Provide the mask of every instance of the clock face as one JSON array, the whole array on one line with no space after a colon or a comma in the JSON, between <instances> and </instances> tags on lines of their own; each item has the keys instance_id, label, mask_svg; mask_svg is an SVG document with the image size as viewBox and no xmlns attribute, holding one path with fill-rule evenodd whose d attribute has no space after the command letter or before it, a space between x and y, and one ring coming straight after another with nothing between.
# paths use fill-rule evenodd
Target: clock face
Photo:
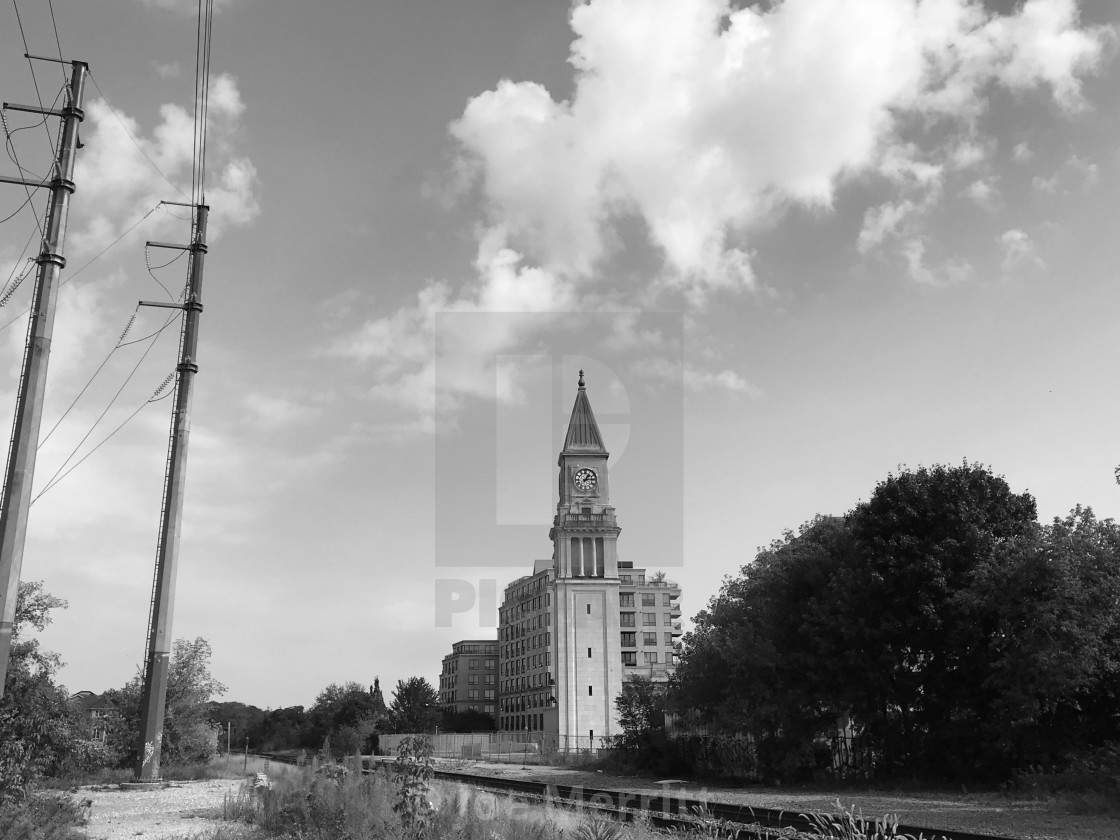
<instances>
[{"instance_id":1,"label":"clock face","mask_svg":"<svg viewBox=\"0 0 1120 840\"><path fill-rule=\"evenodd\" d=\"M577 489L583 492L591 492L596 488L597 482L597 477L595 472L588 468L581 468L575 473L574 480L574 484Z\"/></svg>"}]
</instances>

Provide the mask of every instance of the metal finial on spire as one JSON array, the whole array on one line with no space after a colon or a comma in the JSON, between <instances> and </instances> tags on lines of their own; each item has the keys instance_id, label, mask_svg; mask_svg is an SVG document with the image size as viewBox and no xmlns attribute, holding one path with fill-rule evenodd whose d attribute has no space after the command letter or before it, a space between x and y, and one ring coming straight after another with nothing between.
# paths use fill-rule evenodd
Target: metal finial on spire
<instances>
[{"instance_id":1,"label":"metal finial on spire","mask_svg":"<svg viewBox=\"0 0 1120 840\"><path fill-rule=\"evenodd\" d=\"M579 371L579 377L578 384L579 388L585 388L584 376L584 372L581 368Z\"/></svg>"}]
</instances>

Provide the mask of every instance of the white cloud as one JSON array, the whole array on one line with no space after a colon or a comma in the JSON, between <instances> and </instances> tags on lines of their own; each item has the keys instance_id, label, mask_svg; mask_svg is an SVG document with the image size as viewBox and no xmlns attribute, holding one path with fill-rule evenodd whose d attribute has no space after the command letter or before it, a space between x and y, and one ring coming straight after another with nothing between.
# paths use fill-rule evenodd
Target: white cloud
<instances>
[{"instance_id":1,"label":"white cloud","mask_svg":"<svg viewBox=\"0 0 1120 840\"><path fill-rule=\"evenodd\" d=\"M1052 194L1071 194L1075 192L1088 192L1095 186L1099 179L1099 169L1096 164L1086 161L1074 154L1056 171L1047 177L1035 176L1032 180L1032 185L1037 191Z\"/></svg>"},{"instance_id":2,"label":"white cloud","mask_svg":"<svg viewBox=\"0 0 1120 840\"><path fill-rule=\"evenodd\" d=\"M971 264L960 258L948 259L936 268L929 266L926 241L919 238L911 238L900 244L910 278L919 285L941 287L952 285L966 281L974 273Z\"/></svg>"},{"instance_id":3,"label":"white cloud","mask_svg":"<svg viewBox=\"0 0 1120 840\"><path fill-rule=\"evenodd\" d=\"M761 390L750 383L737 373L728 369L717 371L709 371L701 369L694 365L689 364L684 367L684 384L686 388L696 391L714 389L743 394L759 399L763 394Z\"/></svg>"},{"instance_id":4,"label":"white cloud","mask_svg":"<svg viewBox=\"0 0 1120 840\"><path fill-rule=\"evenodd\" d=\"M113 109L102 99L87 103L83 140L85 147L76 162L75 179L83 192L99 197L96 206L86 206L76 215L82 225L70 234L76 253L97 252L125 230L142 213L164 199L182 200L189 194L192 174L194 133L192 116L181 106L169 103L160 107L160 121L146 137L136 119ZM256 192L259 188L255 167L249 159L236 153L237 139L244 108L235 80L229 75L218 75L213 82L208 127L208 200L212 207L208 231L209 239L218 239L229 226L246 224L260 213ZM175 230L165 220L163 231Z\"/></svg>"},{"instance_id":5,"label":"white cloud","mask_svg":"<svg viewBox=\"0 0 1120 840\"><path fill-rule=\"evenodd\" d=\"M756 288L750 234L792 204L828 209L840 181L872 174L884 180L894 194L867 212L857 245L863 254L884 248L899 256L913 281L927 286L959 282L971 275L969 262L952 256L933 263L923 224L944 197L948 175L981 168L995 144L979 130L991 87L1046 88L1066 108L1080 105L1080 77L1096 67L1105 31L1079 28L1073 0L1029 0L1011 16L989 14L978 0L861 0L857 2L787 1L762 7L733 8L727 0L590 0L572 7L574 87L570 98L559 102L539 83L504 81L471 99L450 129L460 151L451 172L451 191L463 197L476 185L484 204L473 276L462 288L431 280L408 305L369 321L330 351L368 364L374 373L371 394L420 416L419 427L430 429L438 412L467 397L516 399L517 383L498 381L488 360L529 340L525 321L498 318L486 329L436 328L436 313L558 313L574 308L593 309L607 297L619 308L681 297L698 308L713 292ZM635 218L664 264L658 282L638 291L606 290L604 266L623 242L614 225ZM689 385L750 393L752 387L735 372L710 364L688 372ZM972 200L991 197L976 185Z\"/></svg>"},{"instance_id":6,"label":"white cloud","mask_svg":"<svg viewBox=\"0 0 1120 840\"><path fill-rule=\"evenodd\" d=\"M828 207L838 180L861 172L880 171L893 178L892 166L907 160L917 166L906 178L934 180L944 163L959 168L974 166L986 154L987 144L975 138L977 119L987 107L987 90L995 83L1018 91L1043 86L1066 108L1081 105L1080 80L1100 59L1105 30L1080 28L1074 0L1029 0L1012 15L992 15L976 0L864 0L858 3L791 0L770 7L733 9L726 0L592 0L573 8L575 88L570 100L557 102L539 83L506 81L472 99L451 130L482 187L490 223L506 230L511 246L555 275L588 275L611 251L613 219L638 215L665 261L668 282L685 287L697 301L713 288L748 288L754 284L745 239L754 224L792 202ZM945 162L898 154L900 126L915 117L929 126L946 122L959 126L966 139L935 151Z\"/></svg>"},{"instance_id":7,"label":"white cloud","mask_svg":"<svg viewBox=\"0 0 1120 840\"><path fill-rule=\"evenodd\" d=\"M258 426L269 429L282 428L296 424L302 424L321 415L321 408L313 402L275 393L266 393L255 391L245 396L244 404L250 415Z\"/></svg>"},{"instance_id":8,"label":"white cloud","mask_svg":"<svg viewBox=\"0 0 1120 840\"><path fill-rule=\"evenodd\" d=\"M978 205L989 211L995 208L998 198L998 194L995 188L995 179L990 177L975 180L966 187L965 194Z\"/></svg>"},{"instance_id":9,"label":"white cloud","mask_svg":"<svg viewBox=\"0 0 1120 840\"><path fill-rule=\"evenodd\" d=\"M369 391L372 396L404 407L421 416L420 430L432 429L437 409L451 409L462 396L488 397L506 401L518 398L517 383L495 377L494 359L522 341L542 321L517 317L524 315L550 316L577 308L571 283L541 268L522 266L522 256L505 245L504 230L494 227L483 236L475 262L476 280L456 298L451 297L446 283L430 282L419 291L415 303L406 304L389 316L372 319L328 348L328 353L371 364L375 383ZM455 319L454 315L493 317ZM437 328L437 312L451 316L440 320Z\"/></svg>"},{"instance_id":10,"label":"white cloud","mask_svg":"<svg viewBox=\"0 0 1120 840\"><path fill-rule=\"evenodd\" d=\"M1026 140L1014 145L1012 152L1012 157L1015 162L1019 163L1023 163L1031 159L1035 155Z\"/></svg>"},{"instance_id":11,"label":"white cloud","mask_svg":"<svg viewBox=\"0 0 1120 840\"><path fill-rule=\"evenodd\" d=\"M1036 247L1030 236L1020 229L1010 229L998 237L1003 253L1001 268L1005 276L1023 272L1029 269L1042 269L1046 267L1046 263L1037 255Z\"/></svg>"}]
</instances>

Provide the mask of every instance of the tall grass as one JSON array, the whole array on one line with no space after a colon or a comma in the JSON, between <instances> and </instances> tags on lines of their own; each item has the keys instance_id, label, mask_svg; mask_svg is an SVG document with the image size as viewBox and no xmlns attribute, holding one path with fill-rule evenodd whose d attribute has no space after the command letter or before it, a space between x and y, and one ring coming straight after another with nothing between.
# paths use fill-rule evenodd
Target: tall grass
<instances>
[{"instance_id":1,"label":"tall grass","mask_svg":"<svg viewBox=\"0 0 1120 840\"><path fill-rule=\"evenodd\" d=\"M562 840L569 837L578 840L726 840L742 828L697 813L692 829L667 831L654 828L646 815L626 824L586 809L571 810L521 802L506 796L454 783L432 782L425 789L423 804L414 805L425 819L402 820L399 805L402 800L402 787L406 779L385 764L371 774L361 775L351 767L329 764L320 767L290 768L287 776L275 780L272 788L253 793L246 785L238 795L227 797L223 813L224 820L242 822L267 837L307 840L355 840L373 837L400 840ZM838 806L837 814L819 816L812 831L755 827L758 837L771 840L907 840L897 829L897 818L865 820L859 812ZM231 835L219 831L205 840L227 840Z\"/></svg>"}]
</instances>

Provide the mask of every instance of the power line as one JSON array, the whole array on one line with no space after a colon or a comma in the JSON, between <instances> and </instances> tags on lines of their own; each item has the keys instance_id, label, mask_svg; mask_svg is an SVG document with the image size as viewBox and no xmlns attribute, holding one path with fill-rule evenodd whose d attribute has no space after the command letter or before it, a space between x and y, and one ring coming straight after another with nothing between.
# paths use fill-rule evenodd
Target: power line
<instances>
[{"instance_id":1,"label":"power line","mask_svg":"<svg viewBox=\"0 0 1120 840\"><path fill-rule=\"evenodd\" d=\"M165 399L171 392L161 395L176 375L174 370L154 392L152 396L131 413L128 417L111 432L90 451L65 472L55 478L32 500L32 504L56 486L110 440L142 410L148 405Z\"/></svg>"},{"instance_id":2,"label":"power line","mask_svg":"<svg viewBox=\"0 0 1120 840\"><path fill-rule=\"evenodd\" d=\"M126 237L153 213L162 207L159 203L153 207L131 225L112 242L71 274L60 281L59 287L67 284ZM0 333L21 319L29 310L25 309L16 317L0 326Z\"/></svg>"},{"instance_id":3,"label":"power line","mask_svg":"<svg viewBox=\"0 0 1120 840\"><path fill-rule=\"evenodd\" d=\"M16 166L21 175L33 174L19 163L18 156L12 136L16 131L24 130L19 127L13 131L9 130L4 113L4 109L0 106L0 124L3 128L5 136L5 146L9 157ZM28 185L24 184L25 193L27 197L25 205L30 203L34 216L37 229L41 239L45 236L42 226L39 220L38 210L34 206L32 189ZM39 124L45 124L46 118L45 115ZM34 180L43 180L36 176ZM24 127L30 128L35 126Z\"/></svg>"},{"instance_id":4,"label":"power line","mask_svg":"<svg viewBox=\"0 0 1120 840\"><path fill-rule=\"evenodd\" d=\"M117 350L121 348L123 342L135 321L139 307L138 303L114 347L110 351L54 425L39 441L37 449L41 448L65 419L99 374Z\"/></svg>"},{"instance_id":5,"label":"power line","mask_svg":"<svg viewBox=\"0 0 1120 840\"><path fill-rule=\"evenodd\" d=\"M166 175L147 153L133 134L124 120L114 107L99 85L96 78L91 72L90 77L106 105L124 130L126 134L142 155L159 175L174 189L185 198L188 198L181 188Z\"/></svg>"},{"instance_id":6,"label":"power line","mask_svg":"<svg viewBox=\"0 0 1120 840\"><path fill-rule=\"evenodd\" d=\"M53 6L53 0L48 0L48 5L57 48L64 87L66 84L65 65L66 63L63 57L63 52L61 46L57 23Z\"/></svg>"},{"instance_id":7,"label":"power line","mask_svg":"<svg viewBox=\"0 0 1120 840\"><path fill-rule=\"evenodd\" d=\"M90 428L49 481L44 489L33 499L32 503L60 479L60 475L81 447L92 434L101 421L112 407L120 395L131 380L142 363L156 344L156 340L163 331L163 328L152 336L152 340L112 398ZM164 328L182 314L177 312L165 322Z\"/></svg>"},{"instance_id":8,"label":"power line","mask_svg":"<svg viewBox=\"0 0 1120 840\"><path fill-rule=\"evenodd\" d=\"M34 66L19 10L17 0L12 0L24 48L24 52L27 59L36 95L40 110L44 110L43 103L35 72ZM52 151L52 156L57 160L57 150L53 138L48 128L46 132Z\"/></svg>"}]
</instances>

